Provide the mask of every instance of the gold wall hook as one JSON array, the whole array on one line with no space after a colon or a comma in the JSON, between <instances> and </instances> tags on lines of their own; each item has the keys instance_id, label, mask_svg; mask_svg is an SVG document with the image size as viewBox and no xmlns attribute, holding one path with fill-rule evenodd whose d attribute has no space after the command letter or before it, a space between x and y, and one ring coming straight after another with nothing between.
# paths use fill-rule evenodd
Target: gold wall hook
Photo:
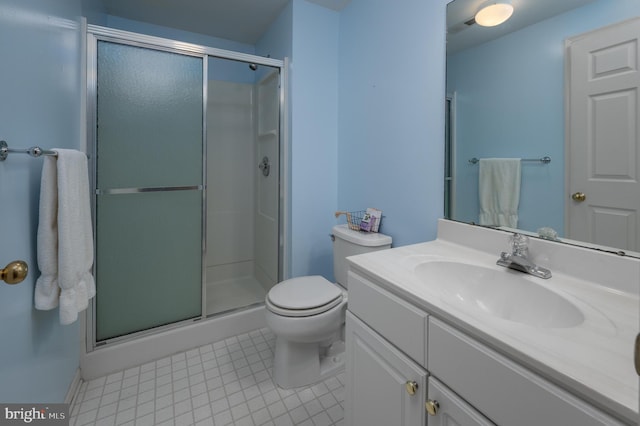
<instances>
[{"instance_id":1,"label":"gold wall hook","mask_svg":"<svg viewBox=\"0 0 640 426\"><path fill-rule=\"evenodd\" d=\"M28 274L28 266L26 262L18 260L9 263L4 269L0 269L0 280L5 281L8 285L17 284L21 282L25 279Z\"/></svg>"}]
</instances>

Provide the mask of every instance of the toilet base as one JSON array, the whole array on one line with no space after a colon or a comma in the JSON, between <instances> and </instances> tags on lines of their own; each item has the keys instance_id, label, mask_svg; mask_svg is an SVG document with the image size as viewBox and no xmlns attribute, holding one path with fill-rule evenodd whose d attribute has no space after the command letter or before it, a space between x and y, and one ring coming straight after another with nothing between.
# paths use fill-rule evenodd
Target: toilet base
<instances>
[{"instance_id":1,"label":"toilet base","mask_svg":"<svg viewBox=\"0 0 640 426\"><path fill-rule=\"evenodd\" d=\"M297 388L317 383L343 370L345 363L345 346L343 341L336 341L331 346L321 349L319 343L302 343L287 341L283 339L277 338L273 368L273 377L276 384L283 389Z\"/></svg>"}]
</instances>

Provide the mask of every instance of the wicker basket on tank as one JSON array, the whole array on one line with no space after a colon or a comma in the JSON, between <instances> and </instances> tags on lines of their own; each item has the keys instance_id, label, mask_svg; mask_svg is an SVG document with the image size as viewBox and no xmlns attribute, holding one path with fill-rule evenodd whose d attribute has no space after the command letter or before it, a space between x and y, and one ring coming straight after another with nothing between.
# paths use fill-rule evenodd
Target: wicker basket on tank
<instances>
[{"instance_id":1,"label":"wicker basket on tank","mask_svg":"<svg viewBox=\"0 0 640 426\"><path fill-rule=\"evenodd\" d=\"M349 211L351 212L343 211L336 211L335 214L336 219L342 215L345 215L347 220L348 227L353 230L366 232L361 229L361 222L365 215L367 211L365 210L358 211Z\"/></svg>"}]
</instances>

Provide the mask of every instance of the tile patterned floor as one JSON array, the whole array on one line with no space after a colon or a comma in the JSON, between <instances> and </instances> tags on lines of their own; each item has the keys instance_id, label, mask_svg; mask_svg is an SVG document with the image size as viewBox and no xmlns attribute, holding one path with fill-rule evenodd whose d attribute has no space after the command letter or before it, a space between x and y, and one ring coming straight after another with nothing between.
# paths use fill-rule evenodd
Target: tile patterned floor
<instances>
[{"instance_id":1,"label":"tile patterned floor","mask_svg":"<svg viewBox=\"0 0 640 426\"><path fill-rule=\"evenodd\" d=\"M344 372L313 386L289 390L279 389L270 377L275 337L268 329L260 329L103 377L82 384L71 409L72 414L70 426L96 425L100 426L113 425L140 426L156 425L261 426L343 426Z\"/></svg>"}]
</instances>

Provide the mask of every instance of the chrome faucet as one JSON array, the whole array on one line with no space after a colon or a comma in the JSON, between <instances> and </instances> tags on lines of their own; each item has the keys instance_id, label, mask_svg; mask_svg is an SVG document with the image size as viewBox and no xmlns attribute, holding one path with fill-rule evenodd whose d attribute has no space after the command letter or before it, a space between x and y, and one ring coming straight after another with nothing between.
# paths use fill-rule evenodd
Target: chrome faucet
<instances>
[{"instance_id":1,"label":"chrome faucet","mask_svg":"<svg viewBox=\"0 0 640 426\"><path fill-rule=\"evenodd\" d=\"M551 271L545 268L539 266L530 261L528 255L528 238L524 235L516 233L511 237L510 241L512 253L502 252L496 264L505 267L523 272L540 278L547 279L551 277Z\"/></svg>"}]
</instances>

